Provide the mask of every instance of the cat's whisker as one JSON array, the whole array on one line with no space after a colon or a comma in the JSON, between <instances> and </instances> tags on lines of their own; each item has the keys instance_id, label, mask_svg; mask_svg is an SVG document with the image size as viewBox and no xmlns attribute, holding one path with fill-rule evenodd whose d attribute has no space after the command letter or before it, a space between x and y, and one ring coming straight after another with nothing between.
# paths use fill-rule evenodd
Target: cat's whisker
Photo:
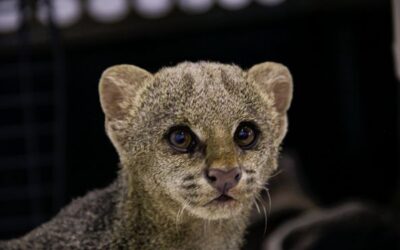
<instances>
[{"instance_id":1,"label":"cat's whisker","mask_svg":"<svg viewBox=\"0 0 400 250\"><path fill-rule=\"evenodd\" d=\"M262 210L263 208L264 222L264 234L266 233L268 222L267 214L266 209L264 205L264 203L260 195L256 195L255 197L257 201L259 201L261 204Z\"/></svg>"},{"instance_id":2,"label":"cat's whisker","mask_svg":"<svg viewBox=\"0 0 400 250\"><path fill-rule=\"evenodd\" d=\"M254 198L254 203L259 214L261 214L261 212L257 202L257 200L258 199Z\"/></svg>"},{"instance_id":3,"label":"cat's whisker","mask_svg":"<svg viewBox=\"0 0 400 250\"><path fill-rule=\"evenodd\" d=\"M175 223L176 230L178 233L179 227L179 215L181 210L183 210L183 205L182 208L179 209L176 216Z\"/></svg>"},{"instance_id":4,"label":"cat's whisker","mask_svg":"<svg viewBox=\"0 0 400 250\"><path fill-rule=\"evenodd\" d=\"M268 199L268 214L270 214L272 206L271 197L269 191L269 190L266 186L262 186L261 189L265 191Z\"/></svg>"},{"instance_id":5,"label":"cat's whisker","mask_svg":"<svg viewBox=\"0 0 400 250\"><path fill-rule=\"evenodd\" d=\"M268 218L265 206L262 204L262 207L263 209L265 222L263 223L265 224L264 229L264 235L265 235L267 230L268 224Z\"/></svg>"},{"instance_id":6,"label":"cat's whisker","mask_svg":"<svg viewBox=\"0 0 400 250\"><path fill-rule=\"evenodd\" d=\"M264 185L259 185L258 184L257 189L260 190L258 193L262 198L263 196L261 194L262 191L265 191L268 201L269 211L271 207L271 198L268 187L267 187Z\"/></svg>"},{"instance_id":7,"label":"cat's whisker","mask_svg":"<svg viewBox=\"0 0 400 250\"><path fill-rule=\"evenodd\" d=\"M268 178L272 178L277 176L284 172L284 170L282 169L280 169L277 171Z\"/></svg>"},{"instance_id":8,"label":"cat's whisker","mask_svg":"<svg viewBox=\"0 0 400 250\"><path fill-rule=\"evenodd\" d=\"M188 201L186 199L183 203L182 207L178 210L175 222L176 227L176 231L180 230L179 229L179 227L180 221L183 215L184 210L185 210L188 205Z\"/></svg>"}]
</instances>

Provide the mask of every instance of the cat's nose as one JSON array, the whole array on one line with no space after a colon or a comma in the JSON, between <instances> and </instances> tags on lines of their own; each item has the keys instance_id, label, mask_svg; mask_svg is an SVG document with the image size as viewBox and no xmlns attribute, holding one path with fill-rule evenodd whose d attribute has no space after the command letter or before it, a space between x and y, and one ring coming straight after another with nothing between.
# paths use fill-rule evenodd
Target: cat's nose
<instances>
[{"instance_id":1,"label":"cat's nose","mask_svg":"<svg viewBox=\"0 0 400 250\"><path fill-rule=\"evenodd\" d=\"M242 176L242 172L240 168L237 167L226 171L219 169L214 168L208 169L205 172L205 177L210 184L212 186L216 189L223 194L227 193L227 192L238 184Z\"/></svg>"}]
</instances>

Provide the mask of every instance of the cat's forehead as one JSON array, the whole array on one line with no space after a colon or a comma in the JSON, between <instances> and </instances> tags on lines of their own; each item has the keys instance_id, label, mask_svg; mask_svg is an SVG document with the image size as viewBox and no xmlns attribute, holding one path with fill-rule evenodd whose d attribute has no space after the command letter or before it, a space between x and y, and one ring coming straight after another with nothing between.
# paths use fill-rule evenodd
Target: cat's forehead
<instances>
[{"instance_id":1,"label":"cat's forehead","mask_svg":"<svg viewBox=\"0 0 400 250\"><path fill-rule=\"evenodd\" d=\"M161 93L160 97L186 98L190 101L196 103L196 101L203 104L207 101L222 102L232 100L232 98L237 99L233 101L239 101L243 99L243 95L250 91L247 81L245 79L243 70L237 66L233 65L228 65L206 62L192 63L186 62L170 68L165 68L156 74L155 80L156 84L159 88L164 89L167 95Z\"/></svg>"},{"instance_id":2,"label":"cat's forehead","mask_svg":"<svg viewBox=\"0 0 400 250\"><path fill-rule=\"evenodd\" d=\"M245 78L245 72L239 67L232 65L225 65L214 63L182 63L175 67L169 68L165 68L156 74L154 81L148 93L151 97L146 101L147 105L157 116L174 123L185 123L194 124L199 127L211 127L217 124L230 127L242 120L252 120L259 116L257 113L257 106L261 104L260 99L252 85L247 82Z\"/></svg>"}]
</instances>

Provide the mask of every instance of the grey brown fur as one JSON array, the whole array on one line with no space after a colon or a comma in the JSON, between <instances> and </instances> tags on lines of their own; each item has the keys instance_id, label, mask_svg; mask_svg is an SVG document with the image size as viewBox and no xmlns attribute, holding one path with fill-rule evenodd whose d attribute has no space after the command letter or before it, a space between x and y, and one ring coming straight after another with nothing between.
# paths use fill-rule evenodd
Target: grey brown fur
<instances>
[{"instance_id":1,"label":"grey brown fur","mask_svg":"<svg viewBox=\"0 0 400 250\"><path fill-rule=\"evenodd\" d=\"M288 69L280 64L269 62L256 65L246 71L237 66L207 62L190 63L185 62L173 67L167 67L154 74L131 65L122 65L111 67L104 72L100 81L100 98L106 121L106 130L120 157L121 167L118 179L106 189L91 192L84 197L74 201L51 220L21 238L0 243L0 249L211 249L239 249L242 244L249 213L257 195L272 172L276 169L279 146L286 132L286 112L290 104L292 91L292 81ZM209 204L218 194L204 178L203 171L208 168L228 169L239 166L244 172L238 185L229 192L237 201L227 204ZM172 125L188 125L201 141L198 150L190 154L177 153L166 141L165 134ZM261 131L257 144L253 149L245 151L234 144L233 134L240 121L253 121Z\"/></svg>"}]
</instances>

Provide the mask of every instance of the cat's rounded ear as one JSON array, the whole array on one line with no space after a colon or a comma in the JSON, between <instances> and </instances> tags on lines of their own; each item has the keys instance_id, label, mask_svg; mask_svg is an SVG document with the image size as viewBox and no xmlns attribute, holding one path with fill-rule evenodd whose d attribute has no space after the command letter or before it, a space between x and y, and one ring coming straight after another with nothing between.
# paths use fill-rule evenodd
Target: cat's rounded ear
<instances>
[{"instance_id":1,"label":"cat's rounded ear","mask_svg":"<svg viewBox=\"0 0 400 250\"><path fill-rule=\"evenodd\" d=\"M265 62L252 66L248 71L247 77L249 82L255 83L262 90L260 91L265 91L268 95L272 95L274 99L274 105L276 109L280 114L284 115L289 108L292 99L293 85L292 81L292 77L287 67L281 64L273 62Z\"/></svg>"},{"instance_id":2,"label":"cat's rounded ear","mask_svg":"<svg viewBox=\"0 0 400 250\"><path fill-rule=\"evenodd\" d=\"M107 68L102 74L99 85L99 91L101 106L106 117L113 119L121 119L127 111L129 102L134 101L138 92L145 83L153 78L152 74L143 69L140 68L133 65L118 65Z\"/></svg>"}]
</instances>

